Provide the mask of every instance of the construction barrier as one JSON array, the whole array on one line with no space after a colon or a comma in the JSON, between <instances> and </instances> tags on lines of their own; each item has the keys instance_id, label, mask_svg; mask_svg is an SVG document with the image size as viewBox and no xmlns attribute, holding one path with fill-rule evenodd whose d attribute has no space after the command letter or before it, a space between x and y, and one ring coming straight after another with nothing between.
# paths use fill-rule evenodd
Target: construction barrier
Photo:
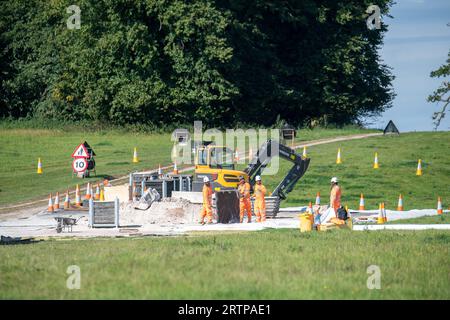
<instances>
[{"instance_id":1,"label":"construction barrier","mask_svg":"<svg viewBox=\"0 0 450 320\"><path fill-rule=\"evenodd\" d=\"M119 200L117 197L114 201L95 201L92 199L89 200L89 226L92 228L102 228L100 227L109 228L113 227L118 228L119 226Z\"/></svg>"}]
</instances>

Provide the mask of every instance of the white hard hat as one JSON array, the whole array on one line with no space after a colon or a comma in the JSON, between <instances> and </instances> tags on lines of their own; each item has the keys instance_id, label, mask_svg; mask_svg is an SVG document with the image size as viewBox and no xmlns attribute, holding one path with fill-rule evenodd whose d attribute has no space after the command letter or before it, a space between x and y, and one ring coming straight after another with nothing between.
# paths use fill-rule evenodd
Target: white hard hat
<instances>
[{"instance_id":1,"label":"white hard hat","mask_svg":"<svg viewBox=\"0 0 450 320\"><path fill-rule=\"evenodd\" d=\"M331 182L332 183L338 183L338 178L336 177L332 177Z\"/></svg>"},{"instance_id":2,"label":"white hard hat","mask_svg":"<svg viewBox=\"0 0 450 320\"><path fill-rule=\"evenodd\" d=\"M205 176L203 179L204 184L205 183L210 182L209 178Z\"/></svg>"},{"instance_id":3,"label":"white hard hat","mask_svg":"<svg viewBox=\"0 0 450 320\"><path fill-rule=\"evenodd\" d=\"M257 181L261 181L261 176L257 175L255 179Z\"/></svg>"}]
</instances>

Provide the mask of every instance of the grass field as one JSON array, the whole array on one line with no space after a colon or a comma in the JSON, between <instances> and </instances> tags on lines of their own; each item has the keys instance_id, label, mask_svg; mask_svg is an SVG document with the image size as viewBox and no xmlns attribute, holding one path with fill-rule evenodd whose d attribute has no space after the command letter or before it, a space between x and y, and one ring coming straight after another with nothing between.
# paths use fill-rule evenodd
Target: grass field
<instances>
[{"instance_id":1,"label":"grass field","mask_svg":"<svg viewBox=\"0 0 450 320\"><path fill-rule=\"evenodd\" d=\"M314 146L307 149L308 155L311 159L310 167L304 176L282 204L284 206L303 205L315 200L316 193L320 191L322 203L328 204L329 198L329 181L332 176L338 176L343 191L342 202L352 208L358 208L360 193L364 193L366 209L377 209L379 202L385 202L387 209L396 209L399 194L403 194L405 210L431 208L437 208L437 197L441 196L444 208L450 206L450 158L448 154L450 150L450 132L418 132L416 133L406 133L399 136L380 136L357 140ZM280 160L280 175L263 177L266 185L273 189L279 182L281 177L292 166L288 163ZM423 176L415 175L418 159L422 159ZM335 165L337 150L340 146L343 164ZM380 169L373 169L374 153L378 152Z\"/></svg>"},{"instance_id":2,"label":"grass field","mask_svg":"<svg viewBox=\"0 0 450 320\"><path fill-rule=\"evenodd\" d=\"M199 233L184 237L71 240L52 240L28 245L0 246L0 299L20 298L95 299L137 298L162 299L390 299L450 299L449 257L450 233L446 231L397 232L393 231L365 232L338 230L321 233L300 234L298 230L266 230L258 232L223 234ZM343 203L353 207L358 206L360 193L364 192L367 208L377 208L378 202L385 201L388 209L396 207L398 194L403 193L405 209L420 208L435 208L437 196L441 195L445 209L450 202L450 157L446 156L450 148L450 132L405 133L397 137L379 137L315 146L307 149L311 160L310 168L282 206L303 205L314 200L317 191L321 192L323 203L327 203L330 176L339 176L343 190ZM76 145L86 139L97 151L98 175L122 175L134 169L155 167L160 163L170 163L171 142L168 134L136 134L113 131L82 133L49 130L0 128L0 156L8 169L0 172L0 205L28 199L77 183L79 179L71 178L70 155ZM302 140L318 139L356 133L352 130L337 131L331 130L306 131L298 137ZM66 289L67 268L75 264L81 269L81 290ZM369 290L367 267L377 265L381 272L381 290ZM271 190L290 167L289 163L281 162L278 176L263 176L264 182ZM439 217L427 217L403 222L412 223L449 223L449 214ZM130 162L134 145L138 147L141 161L136 167ZM43 157L44 175L37 177L35 165L37 157ZM423 177L414 176L418 158L423 160ZM374 152L379 152L380 170L372 169ZM336 153L340 146L344 164L335 165Z\"/></svg>"},{"instance_id":3,"label":"grass field","mask_svg":"<svg viewBox=\"0 0 450 320\"><path fill-rule=\"evenodd\" d=\"M0 246L0 299L18 298L23 299L191 299L450 299L449 259L450 233L440 231L402 232L360 232L343 230L306 234L302 234L297 230L269 230L249 233L196 236L192 237L62 241L49 241L28 245ZM71 290L66 288L67 268L71 265L79 265L81 273L81 289ZM381 289L369 290L367 286L368 277L367 268L371 265L379 266L381 274Z\"/></svg>"},{"instance_id":4,"label":"grass field","mask_svg":"<svg viewBox=\"0 0 450 320\"><path fill-rule=\"evenodd\" d=\"M166 165L171 164L171 149L173 144L170 134L138 133L117 130L85 131L81 128L68 127L67 130L59 129L29 129L21 127L17 128L9 122L0 126L0 160L2 164L0 174L0 206L27 200L45 198L50 192L63 191L68 187L73 188L77 183L100 180L104 177L125 175L134 170L156 168L159 164ZM86 140L96 152L97 176L83 180L72 178L71 155L76 146ZM296 142L302 141L371 132L358 128L350 127L342 130L330 129L300 130ZM37 163L39 156L43 163L44 175L36 175ZM132 164L132 158L134 146L138 147L139 164Z\"/></svg>"}]
</instances>

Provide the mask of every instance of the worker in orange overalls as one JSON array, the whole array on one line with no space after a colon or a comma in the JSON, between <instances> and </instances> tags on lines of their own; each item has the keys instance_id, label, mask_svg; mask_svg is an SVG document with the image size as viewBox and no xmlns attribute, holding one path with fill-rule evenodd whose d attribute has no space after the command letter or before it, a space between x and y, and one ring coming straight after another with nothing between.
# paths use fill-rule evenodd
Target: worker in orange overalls
<instances>
[{"instance_id":1,"label":"worker in orange overalls","mask_svg":"<svg viewBox=\"0 0 450 320\"><path fill-rule=\"evenodd\" d=\"M264 185L262 183L261 178L258 174L255 179L256 180L256 184L254 187L255 198L254 209L255 214L257 218L256 222L262 222L266 221L266 208L265 201L266 189Z\"/></svg>"},{"instance_id":2,"label":"worker in orange overalls","mask_svg":"<svg viewBox=\"0 0 450 320\"><path fill-rule=\"evenodd\" d=\"M205 224L204 219L206 215L208 223L209 224L213 223L212 222L212 195L213 193L209 178L205 176L203 180L204 184L202 192L203 196L203 204L202 209L200 215L200 224Z\"/></svg>"},{"instance_id":3,"label":"worker in orange overalls","mask_svg":"<svg viewBox=\"0 0 450 320\"><path fill-rule=\"evenodd\" d=\"M244 211L247 211L248 221L248 223L251 223L252 212L251 208L250 191L250 183L246 182L243 176L240 176L239 179L240 180L238 188L238 192L240 200L239 209L240 207L240 223L244 222L243 221L244 215Z\"/></svg>"},{"instance_id":4,"label":"worker in orange overalls","mask_svg":"<svg viewBox=\"0 0 450 320\"><path fill-rule=\"evenodd\" d=\"M337 177L333 177L331 180L330 202L330 206L334 209L336 217L337 218L338 217L337 212L338 209L341 205L341 189L339 185L338 186L338 181Z\"/></svg>"}]
</instances>

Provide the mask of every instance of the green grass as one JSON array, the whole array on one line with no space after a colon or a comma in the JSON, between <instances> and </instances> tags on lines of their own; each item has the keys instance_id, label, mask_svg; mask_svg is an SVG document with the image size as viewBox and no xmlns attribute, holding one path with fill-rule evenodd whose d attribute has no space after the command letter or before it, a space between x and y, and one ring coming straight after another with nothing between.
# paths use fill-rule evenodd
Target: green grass
<instances>
[{"instance_id":1,"label":"green grass","mask_svg":"<svg viewBox=\"0 0 450 320\"><path fill-rule=\"evenodd\" d=\"M0 160L2 164L2 169L0 173L0 206L28 200L45 198L50 192L63 191L68 187L72 188L78 183L86 183L90 181L99 181L104 177L125 175L132 171L143 169L156 168L159 163L167 165L171 163L171 151L173 143L169 133L147 133L131 132L124 129L107 129L95 131L93 127L89 131L83 130L82 126L67 124L66 130L60 129L50 129L28 128L37 126L42 127L45 123L37 122L15 122L5 121L0 123ZM76 146L86 140L90 144L96 153L97 177L82 180L72 177L71 155ZM349 127L342 130L334 129L328 129L300 130L296 141L312 140L370 131L353 127ZM44 175L36 175L38 157L42 159ZM137 165L132 163L133 149L136 145L140 161ZM50 128L59 126L55 123L48 123Z\"/></svg>"},{"instance_id":2,"label":"green grass","mask_svg":"<svg viewBox=\"0 0 450 320\"><path fill-rule=\"evenodd\" d=\"M0 174L0 205L10 204L20 201L43 197L50 192L55 192L69 187L73 187L78 183L86 183L93 180L97 181L108 176L120 176L135 170L157 167L159 163L169 164L172 145L169 134L153 134L123 133L119 131L81 132L73 131L65 132L58 130L20 129L0 129L0 160L2 164L2 170ZM72 176L72 160L71 155L76 146L86 140L90 144L96 153L97 177L81 180ZM138 146L138 155L141 163L132 164L133 148ZM44 174L40 175L36 174L38 157L42 160Z\"/></svg>"},{"instance_id":3,"label":"green grass","mask_svg":"<svg viewBox=\"0 0 450 320\"><path fill-rule=\"evenodd\" d=\"M450 283L448 272L450 233L440 231L406 232L354 232L343 230L302 234L297 230L274 230L248 233L191 237L63 241L48 241L30 245L0 246L0 299L219 299L450 299ZM81 290L70 290L66 289L67 267L75 264L81 268ZM381 272L381 290L369 290L366 285L369 275L366 269L371 265L377 265Z\"/></svg>"},{"instance_id":4,"label":"green grass","mask_svg":"<svg viewBox=\"0 0 450 320\"><path fill-rule=\"evenodd\" d=\"M338 176L343 192L342 202L352 208L357 208L359 204L360 193L364 193L366 209L377 209L379 202L385 202L387 209L396 209L399 194L403 194L405 210L431 208L436 208L438 196L441 196L444 209L450 205L450 158L448 154L450 150L450 132L419 132L415 133L406 133L399 136L382 136L323 145L313 146L307 149L308 155L311 159L310 166L307 172L288 196L287 200L282 202L282 206L306 205L310 201L314 202L316 193L320 191L322 204L327 204L329 200L330 177ZM264 183L272 190L279 183L280 179L291 167L291 163L280 160L280 174L273 176L263 176ZM422 159L423 176L415 176L418 158ZM375 152L378 152L380 169L376 170L372 169ZM343 163L339 165L335 164L337 151L341 147Z\"/></svg>"}]
</instances>

